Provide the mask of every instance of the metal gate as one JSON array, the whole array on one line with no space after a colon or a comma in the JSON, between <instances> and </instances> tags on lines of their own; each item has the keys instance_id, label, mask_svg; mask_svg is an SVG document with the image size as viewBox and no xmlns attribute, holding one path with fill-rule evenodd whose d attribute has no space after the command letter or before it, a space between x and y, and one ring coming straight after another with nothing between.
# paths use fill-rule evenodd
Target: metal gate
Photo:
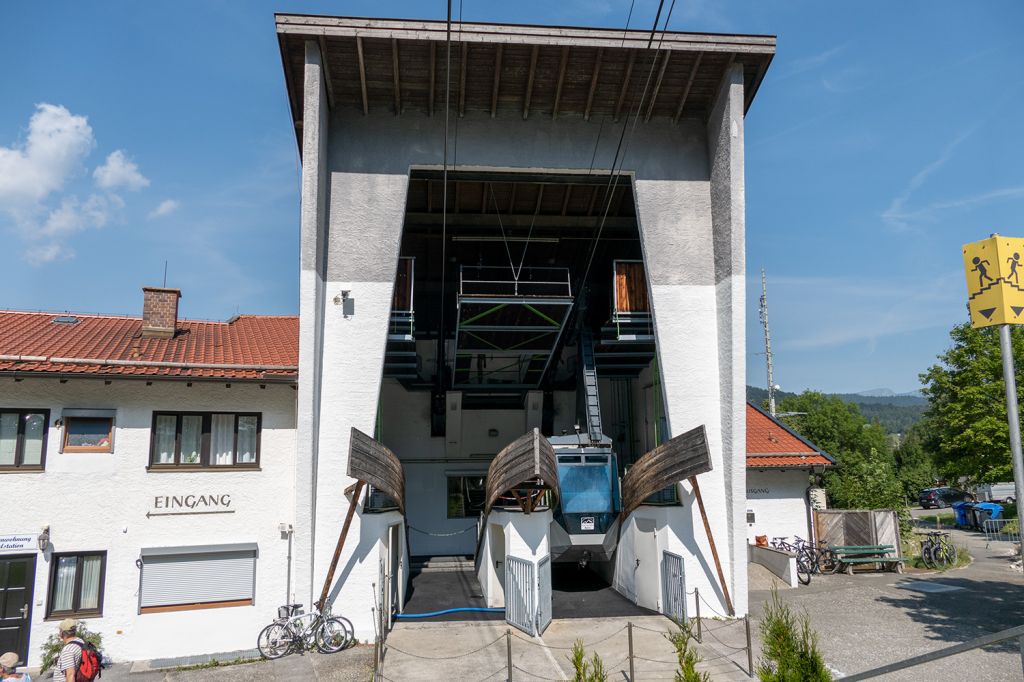
<instances>
[{"instance_id":1,"label":"metal gate","mask_svg":"<svg viewBox=\"0 0 1024 682\"><path fill-rule=\"evenodd\" d=\"M550 556L546 556L538 565L538 581L539 585L537 611L537 634L542 634L550 623L552 619L552 596L551 565Z\"/></svg>"},{"instance_id":2,"label":"metal gate","mask_svg":"<svg viewBox=\"0 0 1024 682\"><path fill-rule=\"evenodd\" d=\"M513 556L507 556L506 561L506 621L510 624L531 635L536 634L534 601L536 586L533 563Z\"/></svg>"},{"instance_id":3,"label":"metal gate","mask_svg":"<svg viewBox=\"0 0 1024 682\"><path fill-rule=\"evenodd\" d=\"M665 550L663 556L663 613L675 622L680 623L684 622L686 617L685 604L685 589L682 558Z\"/></svg>"}]
</instances>

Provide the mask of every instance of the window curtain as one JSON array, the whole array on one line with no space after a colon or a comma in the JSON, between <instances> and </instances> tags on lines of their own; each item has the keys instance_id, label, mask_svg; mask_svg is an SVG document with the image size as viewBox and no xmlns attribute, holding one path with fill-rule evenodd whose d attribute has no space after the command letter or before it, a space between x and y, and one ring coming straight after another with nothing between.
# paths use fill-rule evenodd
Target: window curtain
<instances>
[{"instance_id":1,"label":"window curtain","mask_svg":"<svg viewBox=\"0 0 1024 682\"><path fill-rule=\"evenodd\" d=\"M14 466L15 462L17 440L18 418L18 413L2 413L0 416L0 465Z\"/></svg>"},{"instance_id":2,"label":"window curtain","mask_svg":"<svg viewBox=\"0 0 1024 682\"><path fill-rule=\"evenodd\" d=\"M173 464L175 453L175 438L176 434L177 418L172 415L159 415L156 422L155 445L155 464Z\"/></svg>"},{"instance_id":3,"label":"window curtain","mask_svg":"<svg viewBox=\"0 0 1024 682\"><path fill-rule=\"evenodd\" d=\"M238 416L238 441L237 464L254 464L256 460L257 424L257 420L256 416Z\"/></svg>"},{"instance_id":4,"label":"window curtain","mask_svg":"<svg viewBox=\"0 0 1024 682\"><path fill-rule=\"evenodd\" d=\"M101 555L89 555L83 557L82 568L82 577L80 603L80 610L91 610L98 609L99 601L100 578L102 559Z\"/></svg>"},{"instance_id":5,"label":"window curtain","mask_svg":"<svg viewBox=\"0 0 1024 682\"><path fill-rule=\"evenodd\" d=\"M201 443L202 435L202 416L196 415L183 415L182 420L181 443L181 464L200 464Z\"/></svg>"},{"instance_id":6,"label":"window curtain","mask_svg":"<svg viewBox=\"0 0 1024 682\"><path fill-rule=\"evenodd\" d=\"M73 598L77 561L77 556L58 557L58 564L56 570L56 576L51 610L55 612L69 611L73 610Z\"/></svg>"},{"instance_id":7,"label":"window curtain","mask_svg":"<svg viewBox=\"0 0 1024 682\"><path fill-rule=\"evenodd\" d=\"M40 465L42 458L43 435L47 425L43 414L25 414L24 444L22 464L29 465Z\"/></svg>"},{"instance_id":8,"label":"window curtain","mask_svg":"<svg viewBox=\"0 0 1024 682\"><path fill-rule=\"evenodd\" d=\"M211 425L211 463L215 465L230 466L233 462L235 414L213 414Z\"/></svg>"}]
</instances>

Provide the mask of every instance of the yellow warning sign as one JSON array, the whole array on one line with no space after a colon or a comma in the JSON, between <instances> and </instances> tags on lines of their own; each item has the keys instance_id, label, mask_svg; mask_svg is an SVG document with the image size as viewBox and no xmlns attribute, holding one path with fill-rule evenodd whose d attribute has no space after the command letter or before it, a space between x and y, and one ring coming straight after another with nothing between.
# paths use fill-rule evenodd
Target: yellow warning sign
<instances>
[{"instance_id":1,"label":"yellow warning sign","mask_svg":"<svg viewBox=\"0 0 1024 682\"><path fill-rule=\"evenodd\" d=\"M989 238L968 244L963 247L964 264L968 291L968 302L972 325L976 328L1002 324L1024 324L1024 238L1013 238L996 235Z\"/></svg>"}]
</instances>

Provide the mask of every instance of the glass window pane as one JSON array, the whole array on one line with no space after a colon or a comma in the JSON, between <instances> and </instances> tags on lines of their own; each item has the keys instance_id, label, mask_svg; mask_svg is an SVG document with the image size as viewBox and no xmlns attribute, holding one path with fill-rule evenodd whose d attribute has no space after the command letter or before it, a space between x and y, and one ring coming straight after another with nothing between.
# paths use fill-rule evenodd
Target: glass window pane
<instances>
[{"instance_id":1,"label":"glass window pane","mask_svg":"<svg viewBox=\"0 0 1024 682\"><path fill-rule=\"evenodd\" d=\"M34 413L24 415L25 424L24 431L24 441L21 465L32 465L37 466L41 464L43 448L43 438L47 424L43 414Z\"/></svg>"},{"instance_id":2,"label":"glass window pane","mask_svg":"<svg viewBox=\"0 0 1024 682\"><path fill-rule=\"evenodd\" d=\"M0 465L13 466L15 462L18 423L19 415L16 413L2 413L0 416Z\"/></svg>"},{"instance_id":3,"label":"glass window pane","mask_svg":"<svg viewBox=\"0 0 1024 682\"><path fill-rule=\"evenodd\" d=\"M66 437L66 446L71 447L110 448L110 435L112 428L112 418L97 418L73 417L65 420L67 432Z\"/></svg>"},{"instance_id":4,"label":"glass window pane","mask_svg":"<svg viewBox=\"0 0 1024 682\"><path fill-rule=\"evenodd\" d=\"M59 557L56 569L55 582L52 596L51 611L71 611L73 607L73 595L77 562L77 556Z\"/></svg>"},{"instance_id":5,"label":"glass window pane","mask_svg":"<svg viewBox=\"0 0 1024 682\"><path fill-rule=\"evenodd\" d=\"M463 518L465 515L465 508L461 477L447 477L447 518Z\"/></svg>"},{"instance_id":6,"label":"glass window pane","mask_svg":"<svg viewBox=\"0 0 1024 682\"><path fill-rule=\"evenodd\" d=\"M241 464L245 463L252 464L256 463L257 425L257 420L256 416L238 416L238 446L237 463Z\"/></svg>"},{"instance_id":7,"label":"glass window pane","mask_svg":"<svg viewBox=\"0 0 1024 682\"><path fill-rule=\"evenodd\" d=\"M198 415L183 415L182 420L181 443L181 464L200 464L200 459L202 436L202 416Z\"/></svg>"},{"instance_id":8,"label":"glass window pane","mask_svg":"<svg viewBox=\"0 0 1024 682\"><path fill-rule=\"evenodd\" d=\"M83 557L81 592L79 606L81 610L91 610L98 609L99 605L100 577L102 561L102 555L88 555Z\"/></svg>"},{"instance_id":9,"label":"glass window pane","mask_svg":"<svg viewBox=\"0 0 1024 682\"><path fill-rule=\"evenodd\" d=\"M234 435L235 414L213 414L211 424L211 463L215 465L227 466L233 464Z\"/></svg>"},{"instance_id":10,"label":"glass window pane","mask_svg":"<svg viewBox=\"0 0 1024 682\"><path fill-rule=\"evenodd\" d=\"M154 464L170 464L174 463L175 441L177 422L177 417L173 415L157 415L154 437Z\"/></svg>"}]
</instances>

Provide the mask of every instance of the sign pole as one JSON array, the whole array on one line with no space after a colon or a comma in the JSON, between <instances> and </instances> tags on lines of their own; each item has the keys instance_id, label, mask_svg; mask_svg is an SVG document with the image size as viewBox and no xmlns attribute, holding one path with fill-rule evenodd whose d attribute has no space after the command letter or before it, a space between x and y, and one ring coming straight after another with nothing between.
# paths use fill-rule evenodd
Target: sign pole
<instances>
[{"instance_id":1,"label":"sign pole","mask_svg":"<svg viewBox=\"0 0 1024 682\"><path fill-rule=\"evenodd\" d=\"M1010 325L1004 324L999 327L1008 418L1009 435L1015 486L1015 495L1014 499L1017 505L1019 529L1024 530L1024 502L1021 497L1024 487L1024 458L1022 454L1020 423L1015 376L1015 370L1012 349Z\"/></svg>"}]
</instances>

